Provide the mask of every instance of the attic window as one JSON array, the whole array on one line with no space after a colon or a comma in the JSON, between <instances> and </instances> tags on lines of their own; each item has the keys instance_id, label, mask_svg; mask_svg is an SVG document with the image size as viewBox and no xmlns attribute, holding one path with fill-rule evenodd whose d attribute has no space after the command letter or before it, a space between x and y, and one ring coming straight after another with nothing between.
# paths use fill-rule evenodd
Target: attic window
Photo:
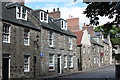
<instances>
[{"instance_id":1,"label":"attic window","mask_svg":"<svg viewBox=\"0 0 120 80\"><path fill-rule=\"evenodd\" d=\"M24 7L20 6L22 7L16 7L16 18L19 19L27 20L27 11Z\"/></svg>"},{"instance_id":2,"label":"attic window","mask_svg":"<svg viewBox=\"0 0 120 80\"><path fill-rule=\"evenodd\" d=\"M48 14L46 12L40 11L40 20L41 22L45 22L48 23Z\"/></svg>"},{"instance_id":3,"label":"attic window","mask_svg":"<svg viewBox=\"0 0 120 80\"><path fill-rule=\"evenodd\" d=\"M61 20L61 29L66 30L67 30L67 22L63 20Z\"/></svg>"}]
</instances>

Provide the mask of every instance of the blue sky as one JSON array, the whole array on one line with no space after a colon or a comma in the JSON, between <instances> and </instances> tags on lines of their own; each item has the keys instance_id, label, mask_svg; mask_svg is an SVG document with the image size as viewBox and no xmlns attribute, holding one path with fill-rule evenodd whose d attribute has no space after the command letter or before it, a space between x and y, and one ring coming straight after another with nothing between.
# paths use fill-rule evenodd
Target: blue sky
<instances>
[{"instance_id":1,"label":"blue sky","mask_svg":"<svg viewBox=\"0 0 120 80\"><path fill-rule=\"evenodd\" d=\"M59 7L65 7L66 6L66 7L80 7L82 8L88 6L85 3L82 3L82 2L77 2L77 3L74 3L74 5L73 6L71 2L27 2L25 3L27 6L31 7L32 9L44 8L44 7L47 7L51 5L52 6L53 4L55 4L55 6L57 5L57 6L59 6ZM69 6L67 6L69 4ZM39 6L39 7L36 7ZM71 4L71 5L70 4Z\"/></svg>"},{"instance_id":2,"label":"blue sky","mask_svg":"<svg viewBox=\"0 0 120 80\"><path fill-rule=\"evenodd\" d=\"M24 0L26 1L25 4L27 6L33 9L42 9L46 11L49 10L47 11L52 12L55 7L55 11L58 7L60 9L61 13L61 18L66 19L70 18L69 17L69 15L74 17L74 18L78 17L79 19L80 28L85 24L83 23L89 24L89 19L85 16L87 15L83 14L83 10L84 12L87 6L86 4L81 1L83 0L50 0L52 1L48 0ZM108 20L108 18L106 17L98 17L100 18L99 21L100 24L98 25L102 25L109 21L113 21L112 20Z\"/></svg>"}]
</instances>

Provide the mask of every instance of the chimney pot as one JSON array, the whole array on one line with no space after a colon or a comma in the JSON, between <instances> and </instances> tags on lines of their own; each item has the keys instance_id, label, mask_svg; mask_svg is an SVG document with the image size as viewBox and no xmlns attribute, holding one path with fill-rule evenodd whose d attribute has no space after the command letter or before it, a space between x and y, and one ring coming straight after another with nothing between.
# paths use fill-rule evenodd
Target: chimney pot
<instances>
[{"instance_id":1,"label":"chimney pot","mask_svg":"<svg viewBox=\"0 0 120 80\"><path fill-rule=\"evenodd\" d=\"M85 22L84 25L85 26L86 26Z\"/></svg>"},{"instance_id":2,"label":"chimney pot","mask_svg":"<svg viewBox=\"0 0 120 80\"><path fill-rule=\"evenodd\" d=\"M55 12L55 8L54 7L53 12Z\"/></svg>"},{"instance_id":3,"label":"chimney pot","mask_svg":"<svg viewBox=\"0 0 120 80\"><path fill-rule=\"evenodd\" d=\"M48 9L47 12L48 13L49 13Z\"/></svg>"},{"instance_id":4,"label":"chimney pot","mask_svg":"<svg viewBox=\"0 0 120 80\"><path fill-rule=\"evenodd\" d=\"M59 8L57 8L57 11L59 11Z\"/></svg>"}]
</instances>

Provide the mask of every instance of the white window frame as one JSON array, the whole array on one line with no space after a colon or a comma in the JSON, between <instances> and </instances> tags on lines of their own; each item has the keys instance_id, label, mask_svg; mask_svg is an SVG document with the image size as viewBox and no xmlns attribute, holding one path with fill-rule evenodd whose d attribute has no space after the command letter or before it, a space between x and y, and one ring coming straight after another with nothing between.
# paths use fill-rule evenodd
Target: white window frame
<instances>
[{"instance_id":1,"label":"white window frame","mask_svg":"<svg viewBox=\"0 0 120 80\"><path fill-rule=\"evenodd\" d=\"M24 29L24 45L29 46L30 44L30 31L26 29ZM27 36L25 36L25 33L27 33ZM26 31L28 32L25 32ZM27 43L26 44L26 42L27 42Z\"/></svg>"},{"instance_id":2,"label":"white window frame","mask_svg":"<svg viewBox=\"0 0 120 80\"><path fill-rule=\"evenodd\" d=\"M26 10L23 6L19 7L17 5L16 10L16 18L19 19L26 20L27 22L27 11L28 13L27 8ZM23 13L23 9L25 9L25 13ZM25 15L25 18L23 18L23 15ZM19 10L20 8L20 12ZM20 17L19 15L20 13Z\"/></svg>"},{"instance_id":3,"label":"white window frame","mask_svg":"<svg viewBox=\"0 0 120 80\"><path fill-rule=\"evenodd\" d=\"M24 55L24 72L30 72L30 56L28 55Z\"/></svg>"},{"instance_id":4,"label":"white window frame","mask_svg":"<svg viewBox=\"0 0 120 80\"><path fill-rule=\"evenodd\" d=\"M61 29L66 30L67 30L67 22L65 20L61 20Z\"/></svg>"},{"instance_id":5,"label":"white window frame","mask_svg":"<svg viewBox=\"0 0 120 80\"><path fill-rule=\"evenodd\" d=\"M94 55L93 61L94 59L93 63L96 64L96 57Z\"/></svg>"},{"instance_id":6,"label":"white window frame","mask_svg":"<svg viewBox=\"0 0 120 80\"><path fill-rule=\"evenodd\" d=\"M69 37L69 50L72 50L73 46L72 39L73 38Z\"/></svg>"},{"instance_id":7,"label":"white window frame","mask_svg":"<svg viewBox=\"0 0 120 80\"><path fill-rule=\"evenodd\" d=\"M64 55L64 68L67 68L67 61L68 63L67 59L67 55Z\"/></svg>"},{"instance_id":8,"label":"white window frame","mask_svg":"<svg viewBox=\"0 0 120 80\"><path fill-rule=\"evenodd\" d=\"M51 31L49 31L48 36L48 41L49 47L53 47L54 35L55 34ZM50 36L51 36L51 37L50 38ZM51 43L51 44L50 45L50 43Z\"/></svg>"},{"instance_id":9,"label":"white window frame","mask_svg":"<svg viewBox=\"0 0 120 80\"><path fill-rule=\"evenodd\" d=\"M45 22L48 23L48 14L45 12L44 11L40 11L40 20L41 22ZM41 14L43 14L41 15ZM46 16L45 16L46 15ZM45 18L46 17L46 18ZM45 20L46 19L46 20Z\"/></svg>"},{"instance_id":10,"label":"white window frame","mask_svg":"<svg viewBox=\"0 0 120 80\"><path fill-rule=\"evenodd\" d=\"M53 54L49 54L49 71L51 71L55 70L55 55ZM51 57L52 59L52 63L50 63L50 56L53 56ZM53 67L53 69L50 69L50 67Z\"/></svg>"},{"instance_id":11,"label":"white window frame","mask_svg":"<svg viewBox=\"0 0 120 80\"><path fill-rule=\"evenodd\" d=\"M69 62L69 67L72 68L73 68L73 56L71 54Z\"/></svg>"},{"instance_id":12,"label":"white window frame","mask_svg":"<svg viewBox=\"0 0 120 80\"><path fill-rule=\"evenodd\" d=\"M98 52L100 52L100 48L98 46Z\"/></svg>"},{"instance_id":13,"label":"white window frame","mask_svg":"<svg viewBox=\"0 0 120 80\"><path fill-rule=\"evenodd\" d=\"M10 25L7 24L3 24L3 32L2 39L3 37L2 41L5 43L10 43ZM9 32L5 32L5 31L8 26L8 31ZM4 25L8 25L6 26Z\"/></svg>"}]
</instances>

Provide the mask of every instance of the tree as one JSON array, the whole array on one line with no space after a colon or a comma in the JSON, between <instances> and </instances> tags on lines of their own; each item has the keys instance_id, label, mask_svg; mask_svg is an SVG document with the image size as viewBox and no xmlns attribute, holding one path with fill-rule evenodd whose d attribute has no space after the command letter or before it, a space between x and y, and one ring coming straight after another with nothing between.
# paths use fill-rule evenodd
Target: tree
<instances>
[{"instance_id":1,"label":"tree","mask_svg":"<svg viewBox=\"0 0 120 80\"><path fill-rule=\"evenodd\" d=\"M102 32L102 33L106 38L109 33L111 37L112 38L120 37L120 27L117 27L114 25L111 26L111 29L105 29L110 27L105 27L105 25L103 25L95 27L94 31L95 30L97 32Z\"/></svg>"},{"instance_id":2,"label":"tree","mask_svg":"<svg viewBox=\"0 0 120 80\"><path fill-rule=\"evenodd\" d=\"M100 24L99 23L98 19L99 21L99 16L103 17L104 16L109 17L107 18L111 19L115 17L116 18L112 21L114 22L109 23L111 22L109 22L105 24L106 26L104 27L108 27L109 26L108 30L109 29L110 29L112 25L116 25L116 27L119 27L120 23L120 2L86 2L86 4L88 4L87 8L85 9L84 14L86 14L86 17L90 18L90 24L96 25Z\"/></svg>"},{"instance_id":3,"label":"tree","mask_svg":"<svg viewBox=\"0 0 120 80\"><path fill-rule=\"evenodd\" d=\"M105 25L103 25L95 27L94 31L95 30L97 32L103 32L101 33L105 36L103 37L107 37L108 34L110 34L111 39L113 46L117 44L118 45L120 45L120 27L115 27L117 26L112 25L111 29L109 30L106 29Z\"/></svg>"},{"instance_id":4,"label":"tree","mask_svg":"<svg viewBox=\"0 0 120 80\"><path fill-rule=\"evenodd\" d=\"M112 39L111 39L113 44L119 44L120 46L120 2L86 2L87 5L88 3L88 5L84 12L82 13L86 14L86 18L87 16L90 20L90 24L97 25L99 24L99 16L103 17L104 16L108 17L110 19L114 19L113 22L106 22L108 23L101 25L103 26L99 26L95 28L95 31L101 32L105 35L103 36L107 36L109 33L110 35Z\"/></svg>"}]
</instances>

